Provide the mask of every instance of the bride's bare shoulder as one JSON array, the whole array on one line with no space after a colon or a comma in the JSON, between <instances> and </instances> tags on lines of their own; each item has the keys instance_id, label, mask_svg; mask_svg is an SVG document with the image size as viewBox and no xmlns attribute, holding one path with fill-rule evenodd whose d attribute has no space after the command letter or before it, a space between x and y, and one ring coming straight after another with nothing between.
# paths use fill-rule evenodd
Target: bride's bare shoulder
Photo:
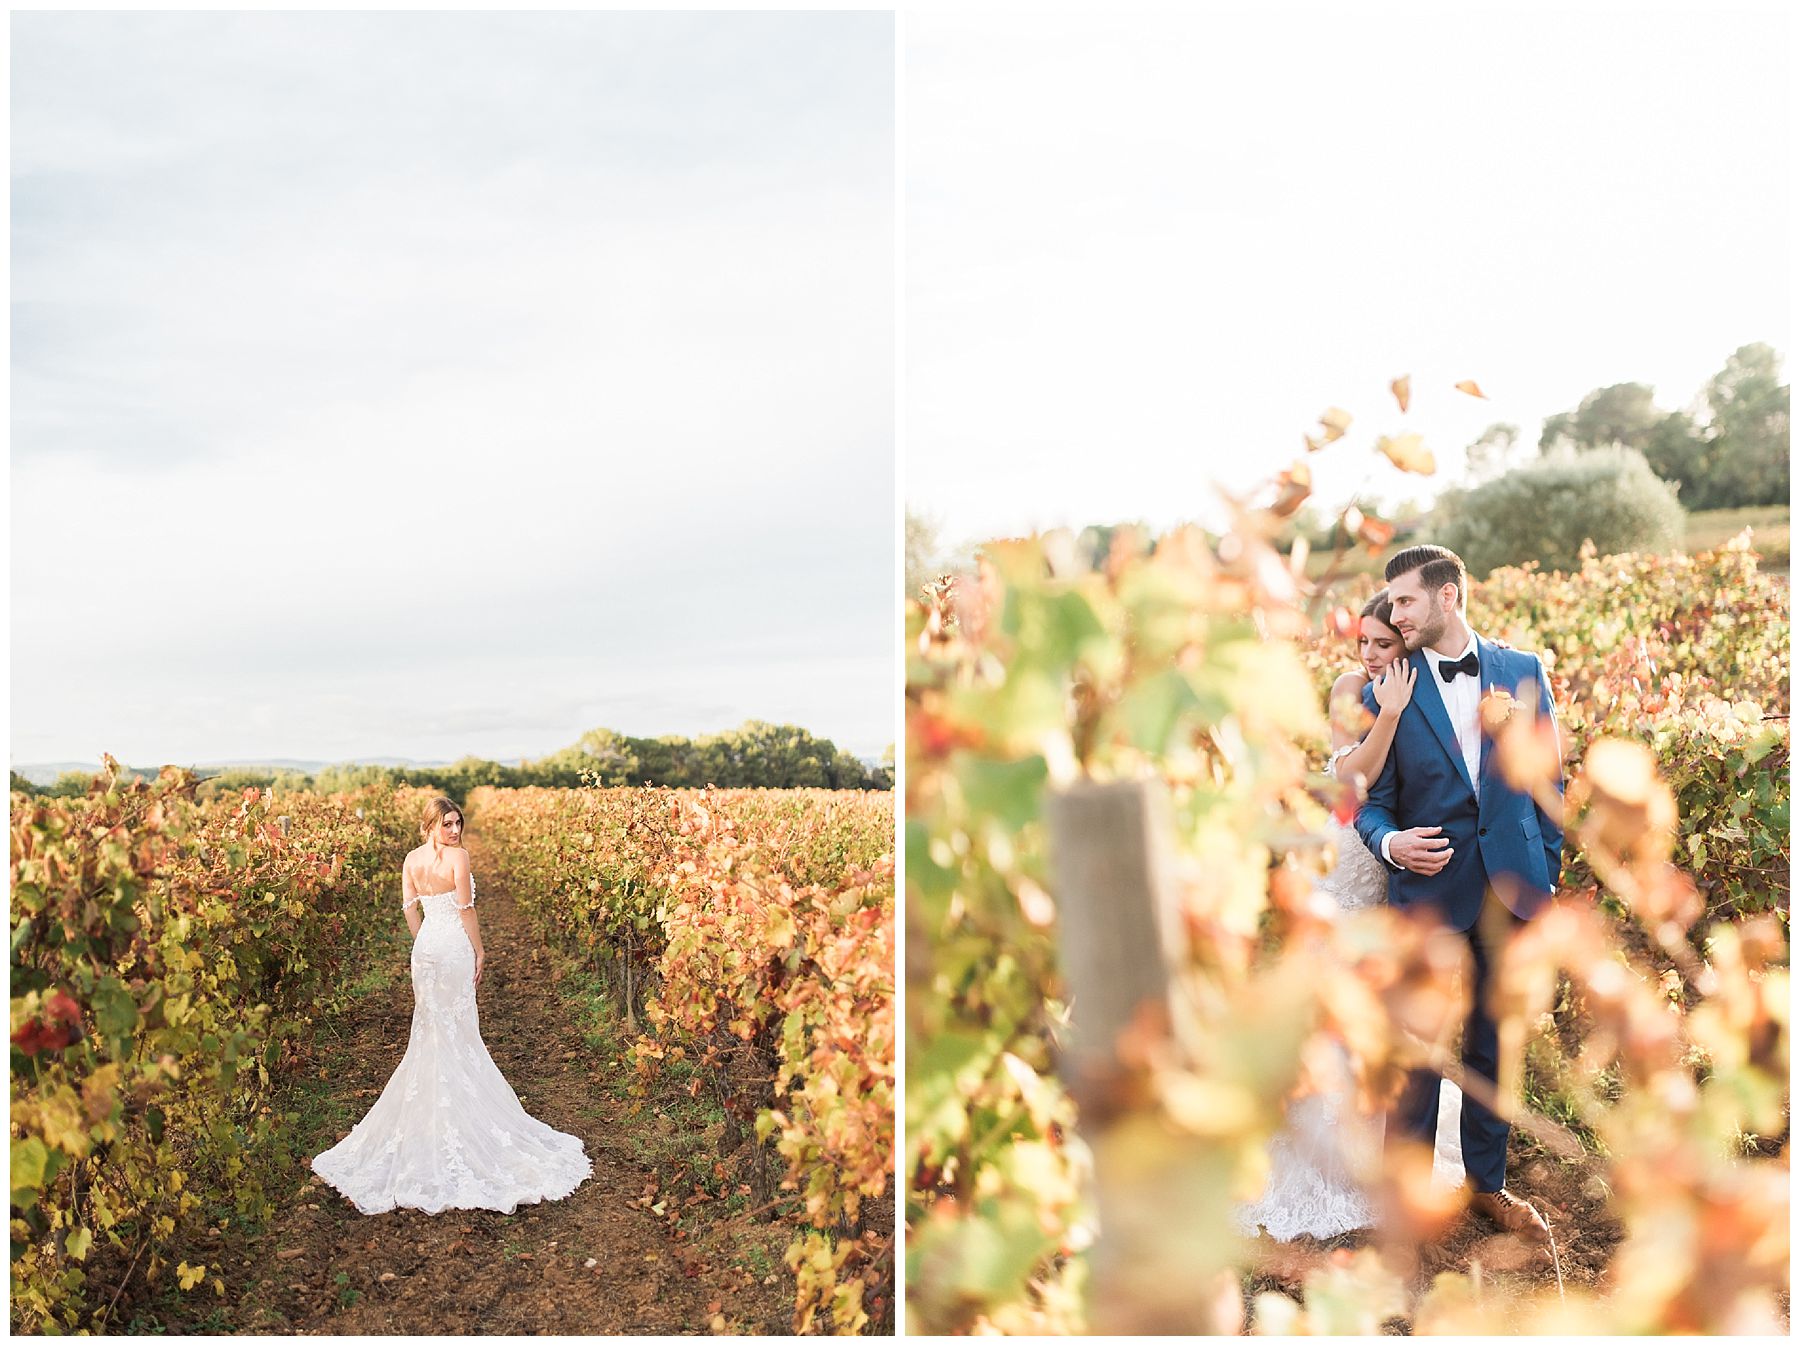
<instances>
[{"instance_id":1,"label":"bride's bare shoulder","mask_svg":"<svg viewBox=\"0 0 1800 1346\"><path fill-rule=\"evenodd\" d=\"M1365 672L1360 669L1345 671L1337 678L1332 687L1331 694L1333 699L1348 695L1360 695L1362 690L1370 681Z\"/></svg>"}]
</instances>

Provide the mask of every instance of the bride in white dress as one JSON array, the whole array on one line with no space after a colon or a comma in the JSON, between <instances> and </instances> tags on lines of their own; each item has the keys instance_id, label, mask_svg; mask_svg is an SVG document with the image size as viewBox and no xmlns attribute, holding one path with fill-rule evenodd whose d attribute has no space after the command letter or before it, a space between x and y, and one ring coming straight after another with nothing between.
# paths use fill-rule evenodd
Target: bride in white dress
<instances>
[{"instance_id":1,"label":"bride in white dress","mask_svg":"<svg viewBox=\"0 0 1800 1346\"><path fill-rule=\"evenodd\" d=\"M1377 1213L1374 1197L1355 1175L1378 1172L1385 1119L1357 1112L1347 1070L1338 1088L1304 1097L1291 1104L1283 1129L1270 1140L1270 1175L1264 1193L1254 1204L1233 1208L1232 1222L1241 1234L1254 1237L1260 1228L1281 1242L1305 1235L1324 1240L1375 1224ZM1413 685L1412 667L1403 661L1404 644L1393 627L1384 589L1362 609L1357 649L1362 669L1343 674L1332 687L1331 704L1337 708L1348 697L1358 707L1363 689L1373 681L1380 714L1364 739L1333 721L1333 751L1328 768L1340 781L1374 780L1384 765L1401 711L1410 701ZM1327 824L1336 848L1336 862L1318 884L1343 911L1367 908L1387 901L1387 867L1367 849L1354 829L1333 819ZM1464 1177L1460 1144L1460 1092L1448 1080L1442 1084L1433 1177L1436 1184L1460 1187Z\"/></svg>"},{"instance_id":2,"label":"bride in white dress","mask_svg":"<svg viewBox=\"0 0 1800 1346\"><path fill-rule=\"evenodd\" d=\"M410 960L415 1002L407 1050L379 1098L344 1140L312 1160L312 1170L367 1215L405 1206L432 1214L448 1209L488 1209L510 1213L519 1205L567 1197L592 1173L581 1139L559 1132L528 1115L494 1063L480 1035L476 996L485 961L467 852L461 845L463 818L453 801L438 797L429 807L421 828L426 842L408 855L403 866L403 909L414 937Z\"/></svg>"}]
</instances>

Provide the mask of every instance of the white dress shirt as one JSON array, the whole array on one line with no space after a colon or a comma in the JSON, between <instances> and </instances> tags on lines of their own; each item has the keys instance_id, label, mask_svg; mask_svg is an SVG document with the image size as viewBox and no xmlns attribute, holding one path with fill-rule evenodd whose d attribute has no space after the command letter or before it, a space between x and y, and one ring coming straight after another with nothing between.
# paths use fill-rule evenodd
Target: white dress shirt
<instances>
[{"instance_id":1,"label":"white dress shirt","mask_svg":"<svg viewBox=\"0 0 1800 1346\"><path fill-rule=\"evenodd\" d=\"M1454 655L1443 655L1430 648L1424 650L1430 674L1441 697L1471 782L1478 795L1480 750L1479 711L1481 676L1479 670L1474 677L1459 673L1447 683L1442 680L1441 666L1458 662L1477 650L1476 635L1471 631L1465 649ZM1381 854L1390 866L1398 868L1391 857L1389 846L1394 834L1390 833L1381 840Z\"/></svg>"}]
</instances>

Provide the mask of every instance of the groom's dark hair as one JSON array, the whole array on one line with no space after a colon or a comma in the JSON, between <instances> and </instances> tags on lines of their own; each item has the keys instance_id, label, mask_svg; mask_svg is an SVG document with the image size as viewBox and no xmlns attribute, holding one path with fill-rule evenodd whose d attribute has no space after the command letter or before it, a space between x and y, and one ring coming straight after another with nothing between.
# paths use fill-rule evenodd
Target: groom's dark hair
<instances>
[{"instance_id":1,"label":"groom's dark hair","mask_svg":"<svg viewBox=\"0 0 1800 1346\"><path fill-rule=\"evenodd\" d=\"M1385 569L1385 578L1390 584L1401 576L1416 570L1421 571L1420 582L1429 591L1436 591L1446 584L1454 584L1457 590L1457 601L1459 609L1467 600L1466 568L1460 558L1447 548L1433 544L1421 544L1404 549L1391 558Z\"/></svg>"}]
</instances>

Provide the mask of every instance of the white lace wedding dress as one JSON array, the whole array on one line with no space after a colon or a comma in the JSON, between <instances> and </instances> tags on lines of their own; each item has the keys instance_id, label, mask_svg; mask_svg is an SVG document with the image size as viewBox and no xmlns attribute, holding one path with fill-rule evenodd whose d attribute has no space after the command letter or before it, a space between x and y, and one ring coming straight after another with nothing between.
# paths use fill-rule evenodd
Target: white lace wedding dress
<instances>
[{"instance_id":1,"label":"white lace wedding dress","mask_svg":"<svg viewBox=\"0 0 1800 1346\"><path fill-rule=\"evenodd\" d=\"M1371 1194L1353 1175L1378 1173L1385 1119L1357 1112L1347 1070L1340 1088L1303 1097L1291 1104L1284 1127L1269 1142L1270 1175L1264 1193L1253 1205L1233 1207L1232 1222L1239 1233L1253 1238L1261 1228L1278 1241L1289 1241L1302 1234L1323 1240L1376 1224L1377 1210ZM1386 866L1371 853L1354 830L1332 820L1328 825L1336 845L1337 860L1318 885L1345 911L1366 908L1386 902L1388 879ZM1456 1186L1464 1181L1460 1137L1460 1090L1447 1081L1442 1084L1433 1173L1434 1183Z\"/></svg>"},{"instance_id":2,"label":"white lace wedding dress","mask_svg":"<svg viewBox=\"0 0 1800 1346\"><path fill-rule=\"evenodd\" d=\"M415 1002L407 1050L377 1101L345 1139L312 1160L312 1170L367 1215L407 1206L433 1215L447 1209L481 1208L510 1213L519 1205L567 1197L592 1173L581 1139L559 1132L528 1115L491 1057L480 1035L474 980L474 952L453 891L416 897L424 916L410 953Z\"/></svg>"}]
</instances>

